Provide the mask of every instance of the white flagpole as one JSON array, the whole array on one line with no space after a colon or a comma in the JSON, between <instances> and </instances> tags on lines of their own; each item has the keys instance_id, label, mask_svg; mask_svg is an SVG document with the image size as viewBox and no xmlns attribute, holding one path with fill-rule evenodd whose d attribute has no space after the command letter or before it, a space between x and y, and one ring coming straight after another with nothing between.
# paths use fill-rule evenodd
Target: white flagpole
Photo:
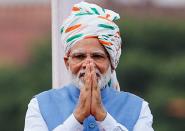
<instances>
[{"instance_id":1,"label":"white flagpole","mask_svg":"<svg viewBox=\"0 0 185 131\"><path fill-rule=\"evenodd\" d=\"M60 38L60 26L61 26L63 21L70 13L71 9L74 4L84 0L51 0L52 12L52 86L53 88L57 88L61 87L69 82L69 77L67 73L67 70L64 64L63 58L64 54L64 51L62 46L62 42Z\"/></svg>"}]
</instances>

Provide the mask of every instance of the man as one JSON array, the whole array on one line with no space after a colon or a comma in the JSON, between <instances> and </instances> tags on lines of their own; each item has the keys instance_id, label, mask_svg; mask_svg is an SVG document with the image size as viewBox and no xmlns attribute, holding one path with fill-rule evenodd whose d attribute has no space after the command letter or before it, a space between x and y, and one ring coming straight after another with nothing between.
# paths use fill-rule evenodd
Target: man
<instances>
[{"instance_id":1,"label":"man","mask_svg":"<svg viewBox=\"0 0 185 131\"><path fill-rule=\"evenodd\" d=\"M124 92L120 92L116 90L111 76L114 72L117 66L121 52L121 40L118 26L112 21L120 18L119 15L111 10L104 9L94 4L90 4L82 1L81 3L74 5L72 13L64 23L61 29L62 37L64 44L65 54L64 61L71 77L71 83L62 88L49 90L36 95L31 101L28 107L25 122L25 131L91 131L137 131L153 131L152 124L152 115L148 106L148 103L142 99L132 94Z\"/></svg>"}]
</instances>

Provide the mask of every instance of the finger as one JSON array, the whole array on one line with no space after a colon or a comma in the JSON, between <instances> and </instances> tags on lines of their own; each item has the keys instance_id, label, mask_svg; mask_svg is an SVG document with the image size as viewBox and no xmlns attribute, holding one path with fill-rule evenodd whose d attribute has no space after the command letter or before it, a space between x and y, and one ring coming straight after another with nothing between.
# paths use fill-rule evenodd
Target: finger
<instances>
[{"instance_id":1,"label":"finger","mask_svg":"<svg viewBox=\"0 0 185 131\"><path fill-rule=\"evenodd\" d=\"M85 75L85 79L87 77L90 72L90 67L89 63L86 64Z\"/></svg>"},{"instance_id":2,"label":"finger","mask_svg":"<svg viewBox=\"0 0 185 131\"><path fill-rule=\"evenodd\" d=\"M96 69L95 68L93 61L90 61L89 66L90 64L90 70L91 72Z\"/></svg>"},{"instance_id":3,"label":"finger","mask_svg":"<svg viewBox=\"0 0 185 131\"><path fill-rule=\"evenodd\" d=\"M92 83L90 70L90 66L91 65L87 64L84 78L85 89L86 91L91 90L91 85Z\"/></svg>"},{"instance_id":4,"label":"finger","mask_svg":"<svg viewBox=\"0 0 185 131\"><path fill-rule=\"evenodd\" d=\"M90 63L91 72L91 76L93 83L93 84L97 84L97 79L95 67L93 62Z\"/></svg>"},{"instance_id":5,"label":"finger","mask_svg":"<svg viewBox=\"0 0 185 131\"><path fill-rule=\"evenodd\" d=\"M94 68L93 66L93 70L91 72L92 85L92 89L95 89L95 91L98 87L98 83L96 73Z\"/></svg>"}]
</instances>

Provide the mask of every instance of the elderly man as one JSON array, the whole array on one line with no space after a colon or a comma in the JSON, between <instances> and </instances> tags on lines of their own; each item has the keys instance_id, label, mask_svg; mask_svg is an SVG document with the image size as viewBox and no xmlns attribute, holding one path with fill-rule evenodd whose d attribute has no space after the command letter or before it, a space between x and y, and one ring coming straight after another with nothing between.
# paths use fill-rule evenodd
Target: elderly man
<instances>
[{"instance_id":1,"label":"elderly man","mask_svg":"<svg viewBox=\"0 0 185 131\"><path fill-rule=\"evenodd\" d=\"M115 88L115 77L111 77L117 66L121 52L121 40L118 26L112 21L119 19L119 15L111 10L104 9L94 4L90 4L85 2L82 2L73 6L72 13L64 23L61 29L62 37L64 44L65 54L64 61L71 77L71 83L59 89L53 89L41 93L35 96L31 101L28 107L25 122L25 131L92 131L148 131L153 131L152 124L152 115L148 106L148 103L141 98L129 93L117 91Z\"/></svg>"}]
</instances>

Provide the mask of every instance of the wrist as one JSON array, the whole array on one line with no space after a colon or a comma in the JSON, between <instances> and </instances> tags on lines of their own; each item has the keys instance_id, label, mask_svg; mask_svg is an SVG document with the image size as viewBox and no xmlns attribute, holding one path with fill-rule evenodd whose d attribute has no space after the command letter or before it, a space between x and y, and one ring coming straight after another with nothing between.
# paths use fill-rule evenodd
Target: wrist
<instances>
[{"instance_id":1,"label":"wrist","mask_svg":"<svg viewBox=\"0 0 185 131\"><path fill-rule=\"evenodd\" d=\"M107 112L106 111L102 111L102 112L97 113L96 118L95 116L96 121L102 121L106 118L107 114Z\"/></svg>"},{"instance_id":2,"label":"wrist","mask_svg":"<svg viewBox=\"0 0 185 131\"><path fill-rule=\"evenodd\" d=\"M82 124L83 124L83 122L85 118L84 118L79 114L81 113L79 113L75 111L74 113L73 111L73 114L76 120Z\"/></svg>"}]
</instances>

